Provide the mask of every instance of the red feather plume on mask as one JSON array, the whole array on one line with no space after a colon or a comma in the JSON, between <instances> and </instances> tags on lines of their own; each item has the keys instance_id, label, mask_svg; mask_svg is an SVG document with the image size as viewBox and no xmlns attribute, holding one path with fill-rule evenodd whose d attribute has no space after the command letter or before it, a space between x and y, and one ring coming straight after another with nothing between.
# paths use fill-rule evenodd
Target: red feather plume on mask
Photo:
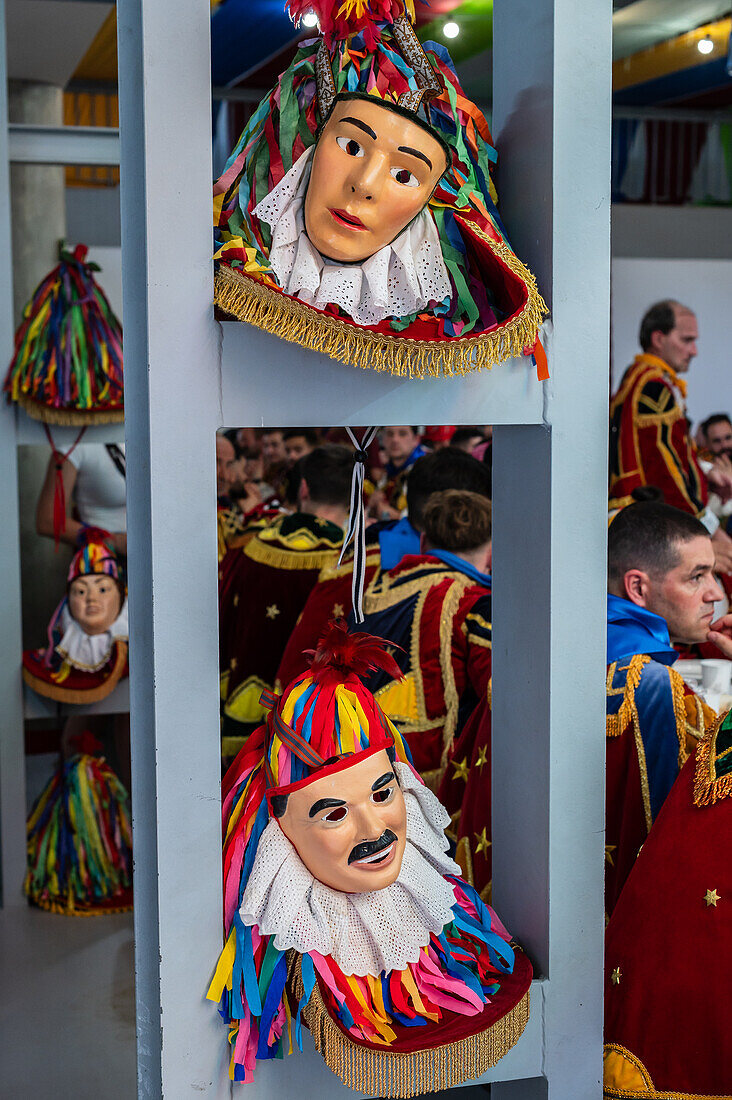
<instances>
[{"instance_id":1,"label":"red feather plume on mask","mask_svg":"<svg viewBox=\"0 0 732 1100\"><path fill-rule=\"evenodd\" d=\"M340 680L350 673L362 677L379 668L395 680L404 679L404 674L386 647L392 644L385 639L362 632L351 633L343 620L332 620L321 635L316 649L305 651L305 655L310 659L312 676L315 682L321 684L334 674Z\"/></svg>"},{"instance_id":2,"label":"red feather plume on mask","mask_svg":"<svg viewBox=\"0 0 732 1100\"><path fill-rule=\"evenodd\" d=\"M317 17L321 33L329 49L336 42L347 40L359 32L363 32L366 49L371 52L378 44L381 38L381 23L391 24L404 13L414 22L415 16L413 0L288 0L286 7L291 20L298 26L305 14L314 13Z\"/></svg>"}]
</instances>

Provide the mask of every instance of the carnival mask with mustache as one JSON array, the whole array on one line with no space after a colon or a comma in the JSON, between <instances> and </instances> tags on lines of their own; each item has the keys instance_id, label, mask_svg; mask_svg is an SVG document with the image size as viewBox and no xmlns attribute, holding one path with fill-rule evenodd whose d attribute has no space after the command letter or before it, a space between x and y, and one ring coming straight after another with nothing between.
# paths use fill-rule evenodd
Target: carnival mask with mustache
<instances>
[{"instance_id":1,"label":"carnival mask with mustache","mask_svg":"<svg viewBox=\"0 0 732 1100\"><path fill-rule=\"evenodd\" d=\"M290 792L280 801L273 801L273 811L285 835L295 848L301 860L315 878L333 889L348 893L363 893L384 889L396 880L400 872L406 841L406 809L403 795L386 749L381 750L350 766L345 758L343 769L331 771Z\"/></svg>"}]
</instances>

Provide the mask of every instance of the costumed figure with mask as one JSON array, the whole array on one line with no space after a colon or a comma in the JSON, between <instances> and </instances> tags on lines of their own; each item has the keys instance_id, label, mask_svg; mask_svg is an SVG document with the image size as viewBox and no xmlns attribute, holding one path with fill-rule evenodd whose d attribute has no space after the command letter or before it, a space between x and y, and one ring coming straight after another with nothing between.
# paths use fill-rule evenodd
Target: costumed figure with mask
<instances>
[{"instance_id":1,"label":"costumed figure with mask","mask_svg":"<svg viewBox=\"0 0 732 1100\"><path fill-rule=\"evenodd\" d=\"M516 1043L527 1021L531 965L492 912L460 877L443 833L449 816L412 768L403 739L359 679L377 665L395 669L382 641L331 623L314 654L310 671L292 682L281 697L269 696L270 715L234 762L223 782L225 946L209 991L228 1026L231 1049L230 1074L234 1080L252 1081L256 1060L272 1058L300 1043L304 1021L328 1066L350 1087L377 1096L405 1097L452 1086L480 1075Z\"/></svg>"},{"instance_id":2,"label":"costumed figure with mask","mask_svg":"<svg viewBox=\"0 0 732 1100\"><path fill-rule=\"evenodd\" d=\"M214 189L214 216L218 242L215 302L223 313L349 364L414 377L463 374L526 352L535 356L540 379L546 377L546 360L537 335L546 310L532 275L511 249L499 217L489 169L497 157L483 113L464 95L447 50L436 43L421 44L413 29L413 0L289 0L288 11L296 22L313 9L322 33L299 44L294 60L252 116Z\"/></svg>"},{"instance_id":3,"label":"costumed figure with mask","mask_svg":"<svg viewBox=\"0 0 732 1100\"><path fill-rule=\"evenodd\" d=\"M132 857L129 795L122 782L102 754L102 744L88 732L70 738L71 755L62 760L33 807L27 823L28 868L24 888L30 902L53 912L74 915L115 912L131 908ZM102 540L85 544L73 558L68 574L67 593L50 622L48 648L23 653L23 678L36 692L62 703L84 704L107 697L127 671L128 631L126 598L114 552ZM99 539L105 533L88 528L87 532Z\"/></svg>"},{"instance_id":4,"label":"costumed figure with mask","mask_svg":"<svg viewBox=\"0 0 732 1100\"><path fill-rule=\"evenodd\" d=\"M126 595L115 553L102 538L106 533L87 527L83 534L90 540L76 553L69 567L66 594L54 613L48 627L48 646L23 652L23 679L35 692L62 703L83 704L105 699L128 672L128 619Z\"/></svg>"},{"instance_id":5,"label":"costumed figure with mask","mask_svg":"<svg viewBox=\"0 0 732 1100\"><path fill-rule=\"evenodd\" d=\"M608 1100L727 1100L732 1096L732 1061L729 1044L729 1023L732 1013L732 874L732 714L719 716L682 770L660 812L621 893L606 930L604 1098Z\"/></svg>"}]
</instances>

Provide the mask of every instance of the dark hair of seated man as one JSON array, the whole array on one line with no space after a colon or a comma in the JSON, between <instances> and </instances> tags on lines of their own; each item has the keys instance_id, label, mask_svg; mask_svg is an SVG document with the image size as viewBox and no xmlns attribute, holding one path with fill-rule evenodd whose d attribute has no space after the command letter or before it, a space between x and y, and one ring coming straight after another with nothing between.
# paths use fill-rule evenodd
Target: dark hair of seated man
<instances>
[{"instance_id":1,"label":"dark hair of seated man","mask_svg":"<svg viewBox=\"0 0 732 1100\"><path fill-rule=\"evenodd\" d=\"M491 541L491 528L492 512L491 503L486 497L474 492L449 489L432 494L423 512L425 542L432 548L445 550L457 554L467 553L484 546Z\"/></svg>"},{"instance_id":2,"label":"dark hair of seated man","mask_svg":"<svg viewBox=\"0 0 732 1100\"><path fill-rule=\"evenodd\" d=\"M679 563L678 546L701 536L708 538L710 533L697 518L662 502L647 501L632 504L622 509L611 522L608 534L608 583L610 591L618 591L622 586L625 575L629 570L640 569L654 577L664 576Z\"/></svg>"},{"instance_id":3,"label":"dark hair of seated man","mask_svg":"<svg viewBox=\"0 0 732 1100\"><path fill-rule=\"evenodd\" d=\"M409 474L407 484L407 513L410 524L418 531L424 530L423 515L425 505L433 493L449 489L470 491L487 498L491 496L491 473L484 464L460 449L450 446L423 456L416 461Z\"/></svg>"},{"instance_id":4,"label":"dark hair of seated man","mask_svg":"<svg viewBox=\"0 0 732 1100\"><path fill-rule=\"evenodd\" d=\"M354 460L353 451L343 445L325 444L316 448L298 460L295 469L300 478L307 483L310 499L315 504L348 507L350 500L351 483Z\"/></svg>"}]
</instances>

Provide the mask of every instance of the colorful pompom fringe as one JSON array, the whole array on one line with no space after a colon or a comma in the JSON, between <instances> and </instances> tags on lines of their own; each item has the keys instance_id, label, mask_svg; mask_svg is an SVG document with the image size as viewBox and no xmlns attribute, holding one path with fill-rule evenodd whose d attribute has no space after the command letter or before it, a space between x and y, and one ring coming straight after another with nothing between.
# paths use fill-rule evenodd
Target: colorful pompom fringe
<instances>
[{"instance_id":1,"label":"colorful pompom fringe","mask_svg":"<svg viewBox=\"0 0 732 1100\"><path fill-rule=\"evenodd\" d=\"M131 908L131 878L132 860L129 797L125 787L104 759L82 753L63 763L57 770L35 803L27 824L27 844L28 866L24 887L26 895L33 904L53 912L76 915L114 912Z\"/></svg>"},{"instance_id":2,"label":"colorful pompom fringe","mask_svg":"<svg viewBox=\"0 0 732 1100\"><path fill-rule=\"evenodd\" d=\"M100 270L96 264L86 262L87 246L78 245L72 254L60 246L58 264L41 282L23 311L23 320L16 333L14 354L4 385L5 392L34 418L58 424L85 424L123 419L123 377L122 328L105 295L94 279L93 272Z\"/></svg>"}]
</instances>

